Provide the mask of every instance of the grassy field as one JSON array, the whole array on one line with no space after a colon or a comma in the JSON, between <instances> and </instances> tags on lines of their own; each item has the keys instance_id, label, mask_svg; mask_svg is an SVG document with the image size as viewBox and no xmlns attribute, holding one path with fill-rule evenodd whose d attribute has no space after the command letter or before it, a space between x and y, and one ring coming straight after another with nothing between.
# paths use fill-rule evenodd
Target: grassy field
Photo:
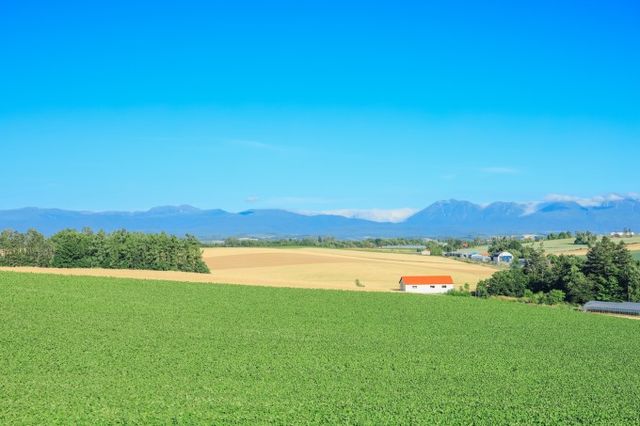
<instances>
[{"instance_id":1,"label":"grassy field","mask_svg":"<svg viewBox=\"0 0 640 426\"><path fill-rule=\"evenodd\" d=\"M546 252L553 254L569 254L584 255L588 250L587 246L574 244L575 238L570 239L552 240L543 242L543 246ZM630 238L616 238L612 240L615 242L624 241L630 250L636 250L640 249L640 236L635 236ZM537 246L541 243L529 243Z\"/></svg>"},{"instance_id":2,"label":"grassy field","mask_svg":"<svg viewBox=\"0 0 640 426\"><path fill-rule=\"evenodd\" d=\"M0 272L0 424L111 424L115 423L192 424L316 423L399 424L474 424L537 423L638 424L640 420L640 321L586 314L564 308L551 308L500 301L442 296L268 288Z\"/></svg>"},{"instance_id":3,"label":"grassy field","mask_svg":"<svg viewBox=\"0 0 640 426\"><path fill-rule=\"evenodd\" d=\"M549 254L563 254L586 255L588 248L586 245L574 245L575 238L571 238L569 239L551 240L539 242L526 242L525 245L539 247L541 243L545 251ZM624 241L628 246L631 251L640 251L640 236L635 236L630 238L616 238L612 240L615 242ZM459 250L463 252L488 252L488 245Z\"/></svg>"},{"instance_id":4,"label":"grassy field","mask_svg":"<svg viewBox=\"0 0 640 426\"><path fill-rule=\"evenodd\" d=\"M391 291L399 288L398 279L404 275L451 275L458 286L469 283L473 288L478 281L488 277L495 272L494 268L484 265L464 263L443 257L422 256L415 254L388 253L335 249L308 248L208 248L204 250L203 258L211 270L211 274L159 271L63 269L59 270L31 268L16 268L20 271L135 278L159 279L198 282L223 282L227 283L302 288L345 289L363 291ZM365 287L357 287L354 282L357 278Z\"/></svg>"}]
</instances>

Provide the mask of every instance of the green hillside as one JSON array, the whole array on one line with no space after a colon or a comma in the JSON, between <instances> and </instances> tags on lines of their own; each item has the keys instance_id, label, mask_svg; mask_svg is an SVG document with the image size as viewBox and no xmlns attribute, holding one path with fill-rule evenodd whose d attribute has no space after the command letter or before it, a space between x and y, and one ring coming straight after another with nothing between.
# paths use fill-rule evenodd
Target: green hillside
<instances>
[{"instance_id":1,"label":"green hillside","mask_svg":"<svg viewBox=\"0 0 640 426\"><path fill-rule=\"evenodd\" d=\"M532 243L525 243L538 247L541 243L547 253L553 254L568 253L575 250L586 249L589 247L585 245L578 245L574 244L576 238L572 238L568 239L552 240L547 240L540 242ZM617 238L612 239L615 243L622 241L627 245L640 243L640 236L633 236L635 237ZM602 238L602 236L598 236L598 238Z\"/></svg>"},{"instance_id":2,"label":"green hillside","mask_svg":"<svg viewBox=\"0 0 640 426\"><path fill-rule=\"evenodd\" d=\"M0 275L0 424L175 423L179 424L314 423L424 424L569 423L631 424L640 422L640 321L586 314L565 308L540 307L500 301L442 296L285 289L9 273L3 271Z\"/></svg>"}]
</instances>

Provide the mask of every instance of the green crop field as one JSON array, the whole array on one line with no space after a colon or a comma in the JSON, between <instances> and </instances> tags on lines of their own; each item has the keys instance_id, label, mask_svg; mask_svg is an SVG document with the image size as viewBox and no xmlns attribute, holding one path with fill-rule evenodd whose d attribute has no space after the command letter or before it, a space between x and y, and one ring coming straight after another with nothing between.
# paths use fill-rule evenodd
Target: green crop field
<instances>
[{"instance_id":1,"label":"green crop field","mask_svg":"<svg viewBox=\"0 0 640 426\"><path fill-rule=\"evenodd\" d=\"M640 424L640 321L587 314L568 309L534 306L502 301L442 296L274 288L26 274L2 272L0 276L0 424L111 424L115 423L192 424L302 423L403 424L462 424L535 423Z\"/></svg>"},{"instance_id":2,"label":"green crop field","mask_svg":"<svg viewBox=\"0 0 640 426\"><path fill-rule=\"evenodd\" d=\"M574 244L576 238L569 238L571 239L548 240L543 241L539 242L526 242L525 245L537 247L542 246L547 253L554 254L569 252L575 250L585 249L588 248L586 245L578 245Z\"/></svg>"}]
</instances>

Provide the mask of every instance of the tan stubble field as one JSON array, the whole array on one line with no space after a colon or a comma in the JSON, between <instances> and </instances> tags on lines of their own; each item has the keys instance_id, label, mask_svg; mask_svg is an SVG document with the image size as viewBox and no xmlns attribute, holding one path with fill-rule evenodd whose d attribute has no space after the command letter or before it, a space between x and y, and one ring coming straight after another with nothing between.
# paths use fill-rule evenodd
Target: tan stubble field
<instances>
[{"instance_id":1,"label":"tan stubble field","mask_svg":"<svg viewBox=\"0 0 640 426\"><path fill-rule=\"evenodd\" d=\"M202 257L211 270L211 274L201 274L167 271L92 269L66 269L22 267L0 269L41 273L51 273L73 275L106 276L149 279L253 285L283 287L357 290L362 291L397 291L400 275L451 275L458 287L469 283L473 289L479 280L489 277L496 269L484 265L467 263L447 258L394 253L386 253L350 250L310 248L205 248ZM360 281L363 287L356 286L355 279Z\"/></svg>"}]
</instances>

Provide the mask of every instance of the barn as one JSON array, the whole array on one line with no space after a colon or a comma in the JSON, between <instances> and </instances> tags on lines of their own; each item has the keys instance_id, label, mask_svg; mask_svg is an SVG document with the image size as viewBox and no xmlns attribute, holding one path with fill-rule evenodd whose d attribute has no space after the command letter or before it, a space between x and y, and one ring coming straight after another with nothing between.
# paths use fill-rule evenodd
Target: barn
<instances>
[{"instance_id":1,"label":"barn","mask_svg":"<svg viewBox=\"0 0 640 426\"><path fill-rule=\"evenodd\" d=\"M402 276L399 282L401 291L412 293L435 294L442 294L454 289L454 283L451 276Z\"/></svg>"}]
</instances>

